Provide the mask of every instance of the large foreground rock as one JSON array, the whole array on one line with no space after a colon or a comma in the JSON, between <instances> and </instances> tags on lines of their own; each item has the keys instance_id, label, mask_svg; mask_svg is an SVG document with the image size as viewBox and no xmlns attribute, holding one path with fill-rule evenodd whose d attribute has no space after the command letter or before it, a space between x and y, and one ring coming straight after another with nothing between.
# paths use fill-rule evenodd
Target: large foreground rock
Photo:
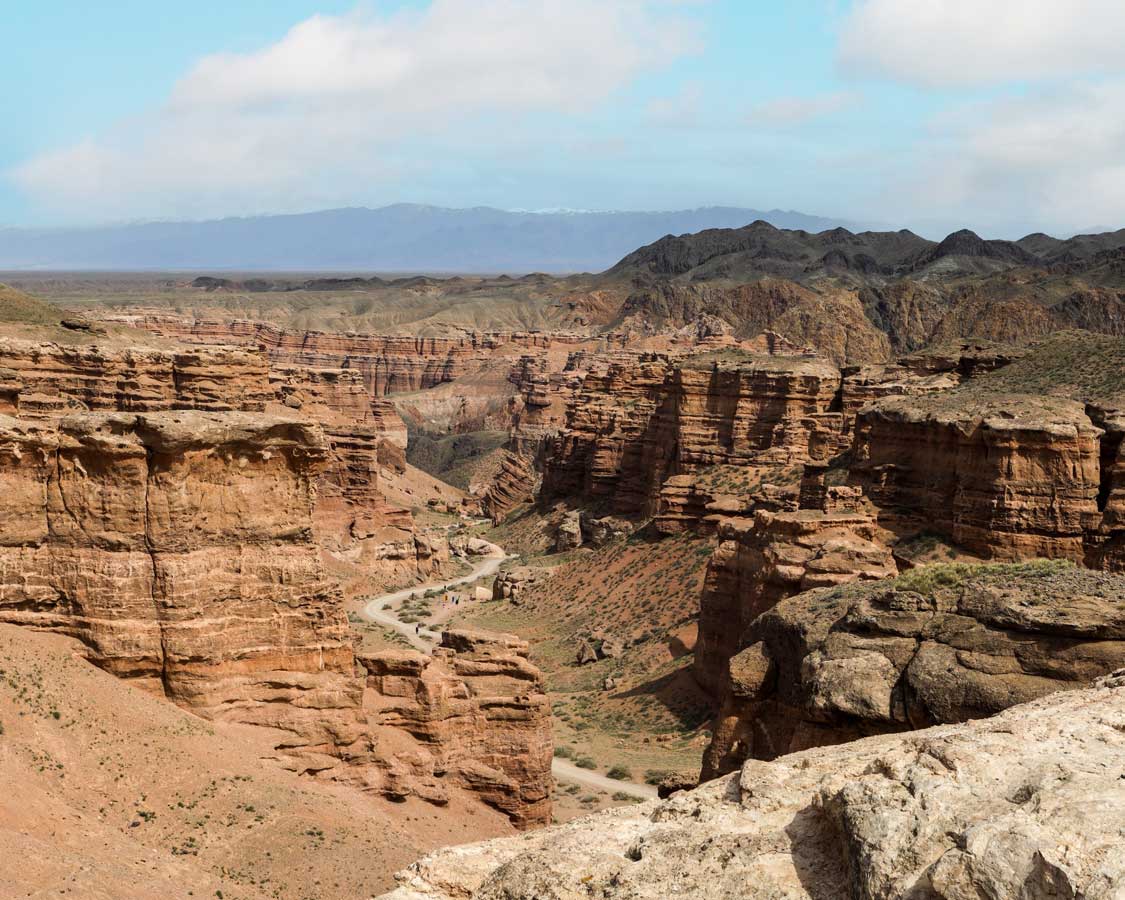
<instances>
[{"instance_id":1,"label":"large foreground rock","mask_svg":"<svg viewBox=\"0 0 1125 900\"><path fill-rule=\"evenodd\" d=\"M734 771L746 758L771 759L787 753L877 734L982 718L1055 691L1083 687L1125 665L1125 576L1082 569L1059 560L1021 564L941 565L919 568L894 579L810 591L780 602L753 621L745 636L745 648L730 660L713 738L704 758L703 779Z\"/></svg>"},{"instance_id":2,"label":"large foreground rock","mask_svg":"<svg viewBox=\"0 0 1125 900\"><path fill-rule=\"evenodd\" d=\"M662 802L612 811L527 835L438 851L398 875L401 886L384 900L533 900L719 898L918 898L956 900L971 898L1120 898L1125 892L1125 674L1123 670L1091 689L1054 694L989 719L807 751L772 762L748 762L740 772Z\"/></svg>"}]
</instances>

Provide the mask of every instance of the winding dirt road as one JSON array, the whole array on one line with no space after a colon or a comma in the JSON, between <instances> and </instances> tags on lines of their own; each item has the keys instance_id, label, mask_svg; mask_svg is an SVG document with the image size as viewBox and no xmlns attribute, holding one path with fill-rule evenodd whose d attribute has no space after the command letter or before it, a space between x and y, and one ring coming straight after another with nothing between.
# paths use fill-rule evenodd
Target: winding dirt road
<instances>
[{"instance_id":1,"label":"winding dirt road","mask_svg":"<svg viewBox=\"0 0 1125 900\"><path fill-rule=\"evenodd\" d=\"M447 588L471 582L481 577L495 574L507 557L501 550L498 554L485 557L467 575L410 587L394 592L369 599L359 613L361 618L393 629L405 637L418 650L428 653L440 638L440 633L423 627L418 633L413 624L401 622L393 612L413 594L423 594L426 590ZM432 640L422 639L421 634L427 634ZM382 609L389 604L391 609Z\"/></svg>"},{"instance_id":2,"label":"winding dirt road","mask_svg":"<svg viewBox=\"0 0 1125 900\"><path fill-rule=\"evenodd\" d=\"M557 780L576 783L597 790L613 793L621 792L640 799L654 799L659 796L656 787L650 785L612 779L589 770L583 769L564 759L554 758L552 764L552 773Z\"/></svg>"},{"instance_id":3,"label":"winding dirt road","mask_svg":"<svg viewBox=\"0 0 1125 900\"><path fill-rule=\"evenodd\" d=\"M469 574L456 578L417 585L369 599L358 613L363 619L391 628L407 639L413 647L428 655L440 638L440 633L424 627L417 631L414 624L401 622L394 613L411 594L420 594L431 589L443 589L472 582L479 578L496 573L508 557L501 548L497 548L497 552L482 559ZM592 771L580 768L565 759L553 758L552 773L557 780L579 784L591 789L611 793L621 792L640 799L653 799L657 797L657 789L649 785L611 779ZM430 641L421 636L428 635Z\"/></svg>"}]
</instances>

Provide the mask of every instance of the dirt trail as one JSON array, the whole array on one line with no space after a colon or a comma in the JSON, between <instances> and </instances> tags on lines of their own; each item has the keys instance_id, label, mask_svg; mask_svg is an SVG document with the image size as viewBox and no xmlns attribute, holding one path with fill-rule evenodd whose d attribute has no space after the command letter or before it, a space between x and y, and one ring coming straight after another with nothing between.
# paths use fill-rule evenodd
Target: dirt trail
<instances>
[{"instance_id":1,"label":"dirt trail","mask_svg":"<svg viewBox=\"0 0 1125 900\"><path fill-rule=\"evenodd\" d=\"M472 582L479 578L496 573L508 556L498 547L496 553L481 560L468 575L414 586L369 599L360 611L361 618L393 629L407 639L414 648L428 654L440 639L440 633L424 627L416 630L415 624L400 622L395 613L402 602L414 594L437 588L445 588ZM579 784L592 789L612 793L621 792L640 799L653 799L657 797L657 789L649 785L616 780L579 767L563 759L553 758L552 773L556 779Z\"/></svg>"},{"instance_id":2,"label":"dirt trail","mask_svg":"<svg viewBox=\"0 0 1125 900\"><path fill-rule=\"evenodd\" d=\"M507 557L501 549L497 554L483 558L468 575L414 586L369 599L360 611L360 616L365 619L393 629L403 636L417 649L428 654L440 637L440 633L424 627L416 631L415 625L401 622L394 613L401 604L413 594L423 593L427 590L445 588L472 582L481 577L495 574ZM422 634L428 635L432 640L423 639ZM389 604L391 609L382 609Z\"/></svg>"},{"instance_id":3,"label":"dirt trail","mask_svg":"<svg viewBox=\"0 0 1125 900\"><path fill-rule=\"evenodd\" d=\"M552 772L556 779L583 785L587 787L612 793L622 792L641 799L654 799L659 796L656 787L650 785L612 779L586 769L581 768L564 759L554 758L552 764Z\"/></svg>"}]
</instances>

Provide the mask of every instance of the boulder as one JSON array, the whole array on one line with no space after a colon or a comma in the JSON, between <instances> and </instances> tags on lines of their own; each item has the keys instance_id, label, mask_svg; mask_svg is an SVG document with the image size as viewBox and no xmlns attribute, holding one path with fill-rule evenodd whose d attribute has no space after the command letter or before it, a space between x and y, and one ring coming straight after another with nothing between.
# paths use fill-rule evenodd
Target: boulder
<instances>
[{"instance_id":1,"label":"boulder","mask_svg":"<svg viewBox=\"0 0 1125 900\"><path fill-rule=\"evenodd\" d=\"M1125 671L1087 689L1058 693L1012 708L993 718L799 752L773 762L750 761L737 773L660 801L610 810L530 834L437 851L396 875L399 887L381 900L570 900L592 897L614 900L769 898L805 900L923 897L935 900L1062 897L1107 900L1125 895L1125 777Z\"/></svg>"}]
</instances>

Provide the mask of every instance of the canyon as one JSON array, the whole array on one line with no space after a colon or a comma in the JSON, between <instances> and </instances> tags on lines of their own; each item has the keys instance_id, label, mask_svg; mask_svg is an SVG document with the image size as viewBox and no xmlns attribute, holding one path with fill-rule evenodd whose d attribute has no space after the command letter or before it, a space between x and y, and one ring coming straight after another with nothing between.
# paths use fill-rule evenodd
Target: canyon
<instances>
[{"instance_id":1,"label":"canyon","mask_svg":"<svg viewBox=\"0 0 1125 900\"><path fill-rule=\"evenodd\" d=\"M923 879L934 896L1054 890L1109 898L1123 876L1104 849L1116 841L1117 716L1125 651L1125 360L1118 305L1095 247L1024 251L960 237L935 247L875 236L782 234L757 225L733 233L666 238L598 276L319 282L259 291L232 280L198 279L131 300L73 302L62 310L4 289L0 351L0 631L21 628L226 734L245 734L269 772L385 810L404 809L485 844L445 850L421 840L410 856L437 851L401 873L393 898L657 896L671 884L689 896L727 896L758 884L785 896L890 896ZM498 311L367 330L371 292L422 305L478 293ZM1098 809L1085 830L1076 825L1081 804ZM973 841L1015 827L1007 844Z\"/></svg>"}]
</instances>

